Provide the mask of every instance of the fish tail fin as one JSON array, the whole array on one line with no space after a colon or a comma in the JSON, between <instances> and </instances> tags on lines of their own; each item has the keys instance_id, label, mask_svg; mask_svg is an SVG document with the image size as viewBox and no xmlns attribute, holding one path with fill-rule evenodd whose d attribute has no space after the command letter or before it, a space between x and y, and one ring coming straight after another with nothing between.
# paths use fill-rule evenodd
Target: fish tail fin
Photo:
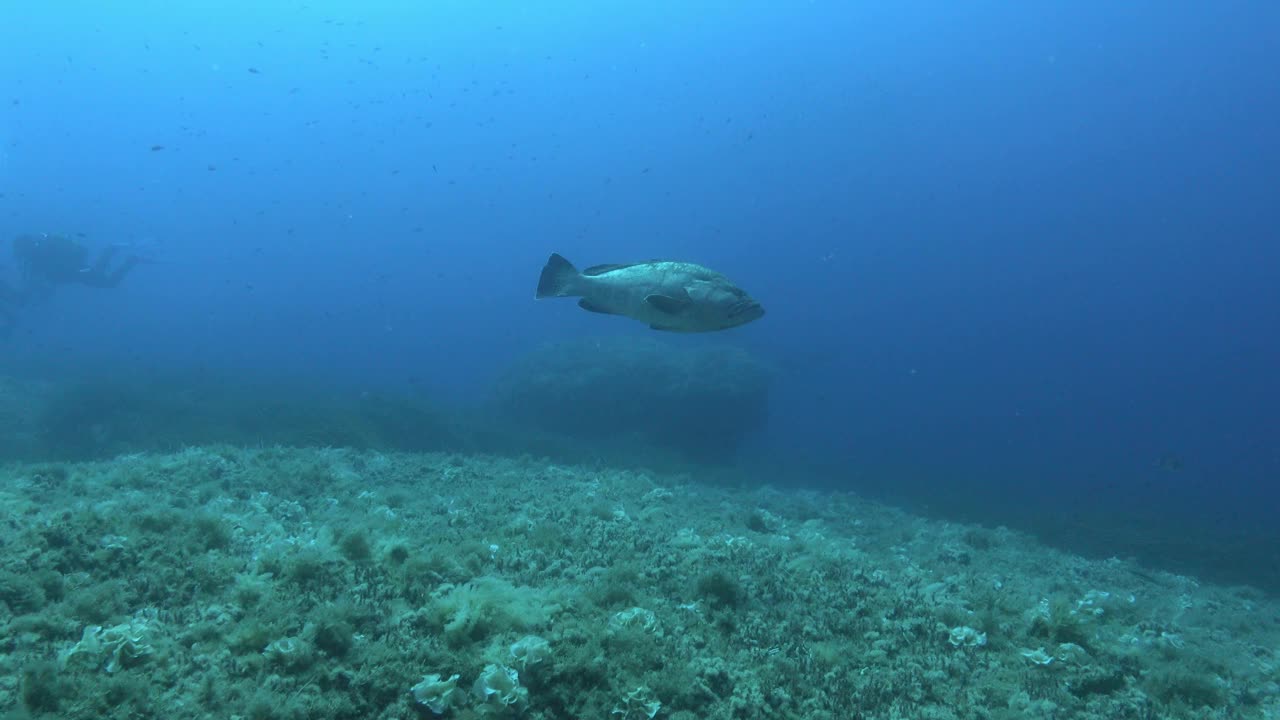
<instances>
[{"instance_id":1,"label":"fish tail fin","mask_svg":"<svg viewBox=\"0 0 1280 720\"><path fill-rule=\"evenodd\" d=\"M576 286L580 277L578 270L566 259L557 253L552 253L541 273L535 296L537 298L570 296L576 294Z\"/></svg>"}]
</instances>

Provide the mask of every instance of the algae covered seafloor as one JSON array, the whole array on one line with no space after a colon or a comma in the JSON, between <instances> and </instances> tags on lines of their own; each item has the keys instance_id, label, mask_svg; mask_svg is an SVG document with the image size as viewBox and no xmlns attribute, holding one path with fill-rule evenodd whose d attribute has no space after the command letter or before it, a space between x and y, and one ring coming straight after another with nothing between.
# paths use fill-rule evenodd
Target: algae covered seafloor
<instances>
[{"instance_id":1,"label":"algae covered seafloor","mask_svg":"<svg viewBox=\"0 0 1280 720\"><path fill-rule=\"evenodd\" d=\"M1276 601L1248 589L1213 587L1118 560L1090 561L1046 549L1018 533L927 521L852 496L710 486L695 477L558 465L534 458L212 447L165 455L130 455L106 463L7 465L0 486L4 523L0 544L0 709L11 717L108 718L672 718L869 718L1280 718L1280 629Z\"/></svg>"}]
</instances>

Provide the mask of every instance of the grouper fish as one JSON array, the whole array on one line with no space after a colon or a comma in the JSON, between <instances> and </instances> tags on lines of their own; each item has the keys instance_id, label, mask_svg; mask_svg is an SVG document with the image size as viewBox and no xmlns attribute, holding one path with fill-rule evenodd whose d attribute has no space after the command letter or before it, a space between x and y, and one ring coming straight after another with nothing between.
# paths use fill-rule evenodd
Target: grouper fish
<instances>
[{"instance_id":1,"label":"grouper fish","mask_svg":"<svg viewBox=\"0 0 1280 720\"><path fill-rule=\"evenodd\" d=\"M752 297L721 274L694 263L656 260L638 263L596 265L580 272L564 257L553 253L542 270L535 297L579 297L578 305L588 311L629 317L647 324L655 330L692 333L722 330L742 325L762 317L766 311Z\"/></svg>"}]
</instances>

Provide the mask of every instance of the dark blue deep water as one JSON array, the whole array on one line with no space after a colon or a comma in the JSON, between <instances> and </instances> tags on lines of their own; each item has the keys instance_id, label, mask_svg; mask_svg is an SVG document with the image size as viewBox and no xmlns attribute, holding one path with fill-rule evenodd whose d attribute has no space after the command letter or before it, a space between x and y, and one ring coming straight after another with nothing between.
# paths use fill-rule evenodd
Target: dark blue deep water
<instances>
[{"instance_id":1,"label":"dark blue deep water","mask_svg":"<svg viewBox=\"0 0 1280 720\"><path fill-rule=\"evenodd\" d=\"M145 2L8 3L0 11L0 215L6 283L18 282L7 242L21 233L65 233L94 249L127 242L150 258L113 291L68 286L23 307L0 349L0 373L34 382L215 374L222 378L298 378L346 393L406 393L461 407L480 405L503 370L544 342L653 335L676 350L737 346L776 368L765 426L751 440L753 467L776 467L769 481L851 488L942 516L1015 526L1100 555L1123 555L1280 588L1280 81L1280 4L1261 2L489 2L233 2L212 4ZM762 321L722 333L664 336L630 320L582 312L569 301L533 301L538 272L553 250L582 265L657 257L697 260L734 278L769 309Z\"/></svg>"}]
</instances>

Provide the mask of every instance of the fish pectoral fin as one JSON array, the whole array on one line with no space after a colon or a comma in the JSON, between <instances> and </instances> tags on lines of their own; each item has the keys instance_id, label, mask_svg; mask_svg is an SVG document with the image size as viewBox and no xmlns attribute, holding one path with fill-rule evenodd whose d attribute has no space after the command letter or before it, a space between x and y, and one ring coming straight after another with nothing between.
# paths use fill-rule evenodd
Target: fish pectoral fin
<instances>
[{"instance_id":1,"label":"fish pectoral fin","mask_svg":"<svg viewBox=\"0 0 1280 720\"><path fill-rule=\"evenodd\" d=\"M579 307L587 311L595 313L608 314L619 314L613 311L594 304L585 298L581 298L578 302Z\"/></svg>"},{"instance_id":2,"label":"fish pectoral fin","mask_svg":"<svg viewBox=\"0 0 1280 720\"><path fill-rule=\"evenodd\" d=\"M648 304L662 312L671 315L677 314L687 309L692 302L687 297L681 298L666 295L650 294L644 299Z\"/></svg>"}]
</instances>

